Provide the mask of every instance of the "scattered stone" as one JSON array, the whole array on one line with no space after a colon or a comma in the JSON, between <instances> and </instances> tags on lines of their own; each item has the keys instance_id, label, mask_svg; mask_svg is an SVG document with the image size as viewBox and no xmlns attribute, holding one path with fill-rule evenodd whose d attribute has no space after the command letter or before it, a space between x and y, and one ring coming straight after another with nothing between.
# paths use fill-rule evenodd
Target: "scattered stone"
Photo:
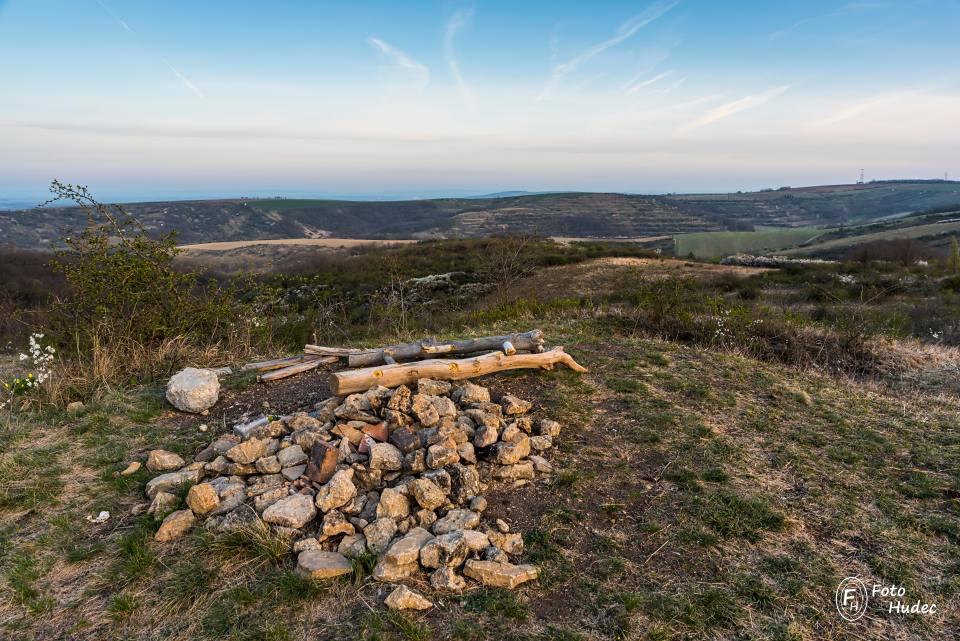
<instances>
[{"instance_id":1,"label":"scattered stone","mask_svg":"<svg viewBox=\"0 0 960 641\"><path fill-rule=\"evenodd\" d=\"M542 419L539 424L539 435L554 437L558 437L560 433L561 427L558 422L550 419Z\"/></svg>"},{"instance_id":2,"label":"scattered stone","mask_svg":"<svg viewBox=\"0 0 960 641\"><path fill-rule=\"evenodd\" d=\"M178 471L162 474L150 480L147 484L145 490L148 497L152 499L156 496L158 492L174 490L181 485L188 483L199 483L201 476L201 470L185 468Z\"/></svg>"},{"instance_id":3,"label":"scattered stone","mask_svg":"<svg viewBox=\"0 0 960 641\"><path fill-rule=\"evenodd\" d=\"M388 443L376 443L370 447L369 460L369 468L377 470L384 470L397 471L403 469L404 458L402 452L394 446Z\"/></svg>"},{"instance_id":4,"label":"scattered stone","mask_svg":"<svg viewBox=\"0 0 960 641\"><path fill-rule=\"evenodd\" d=\"M154 537L157 542L169 542L180 538L190 530L196 521L194 514L190 509L173 512L166 517L159 528Z\"/></svg>"},{"instance_id":5,"label":"scattered stone","mask_svg":"<svg viewBox=\"0 0 960 641\"><path fill-rule=\"evenodd\" d=\"M189 491L186 498L186 502L189 508L198 516L206 515L216 509L220 503L220 497L215 487L209 483L203 483L192 486Z\"/></svg>"},{"instance_id":6,"label":"scattered stone","mask_svg":"<svg viewBox=\"0 0 960 641\"><path fill-rule=\"evenodd\" d=\"M291 467L281 469L281 474L289 481L295 481L304 475L308 465L298 465Z\"/></svg>"},{"instance_id":7,"label":"scattered stone","mask_svg":"<svg viewBox=\"0 0 960 641\"><path fill-rule=\"evenodd\" d=\"M480 519L479 515L469 510L463 509L451 509L444 517L437 520L434 524L432 530L435 535L442 535L456 530L473 529L479 524Z\"/></svg>"},{"instance_id":8,"label":"scattered stone","mask_svg":"<svg viewBox=\"0 0 960 641\"><path fill-rule=\"evenodd\" d=\"M177 507L179 500L175 494L163 491L160 491L156 493L147 510L147 514L161 515L165 514Z\"/></svg>"},{"instance_id":9,"label":"scattered stone","mask_svg":"<svg viewBox=\"0 0 960 641\"><path fill-rule=\"evenodd\" d=\"M432 401L432 397L425 394L415 394L412 399L411 408L418 421L425 427L433 427L440 421L440 415Z\"/></svg>"},{"instance_id":10,"label":"scattered stone","mask_svg":"<svg viewBox=\"0 0 960 641\"><path fill-rule=\"evenodd\" d=\"M485 511L488 505L487 499L481 496L476 496L470 501L469 505L469 509L475 512L481 512Z\"/></svg>"},{"instance_id":11,"label":"scattered stone","mask_svg":"<svg viewBox=\"0 0 960 641\"><path fill-rule=\"evenodd\" d=\"M402 610L411 609L422 610L431 608L433 605L430 601L418 593L411 590L405 586L401 585L394 590L385 600L385 605L392 610Z\"/></svg>"},{"instance_id":12,"label":"scattered stone","mask_svg":"<svg viewBox=\"0 0 960 641\"><path fill-rule=\"evenodd\" d=\"M352 535L356 532L354 526L344 517L343 513L337 510L331 510L324 515L321 528L322 534L321 542L341 535Z\"/></svg>"},{"instance_id":13,"label":"scattered stone","mask_svg":"<svg viewBox=\"0 0 960 641\"><path fill-rule=\"evenodd\" d=\"M522 434L520 439L513 443L499 443L494 446L493 451L495 462L501 465L512 465L517 463L530 454L530 438Z\"/></svg>"},{"instance_id":14,"label":"scattered stone","mask_svg":"<svg viewBox=\"0 0 960 641\"><path fill-rule=\"evenodd\" d=\"M442 396L448 394L452 388L452 384L448 381L444 381L424 378L417 381L417 389L420 394L438 396Z\"/></svg>"},{"instance_id":15,"label":"scattered stone","mask_svg":"<svg viewBox=\"0 0 960 641\"><path fill-rule=\"evenodd\" d=\"M142 465L139 461L133 461L127 465L127 467L123 470L117 473L119 477L120 476L129 476L139 471Z\"/></svg>"},{"instance_id":16,"label":"scattered stone","mask_svg":"<svg viewBox=\"0 0 960 641\"><path fill-rule=\"evenodd\" d=\"M299 554L297 562L297 572L304 576L314 579L326 579L351 573L353 570L351 562L343 555L337 552L318 550L305 550Z\"/></svg>"},{"instance_id":17,"label":"scattered stone","mask_svg":"<svg viewBox=\"0 0 960 641\"><path fill-rule=\"evenodd\" d=\"M71 414L75 414L78 413L84 409L84 403L80 401L74 401L67 404L66 411Z\"/></svg>"},{"instance_id":18,"label":"scattered stone","mask_svg":"<svg viewBox=\"0 0 960 641\"><path fill-rule=\"evenodd\" d=\"M209 370L187 367L169 379L166 389L166 398L173 406L182 411L193 413L200 413L209 409L219 400L220 383L216 373Z\"/></svg>"},{"instance_id":19,"label":"scattered stone","mask_svg":"<svg viewBox=\"0 0 960 641\"><path fill-rule=\"evenodd\" d=\"M294 444L280 450L276 456L280 464L284 468L291 467L303 464L307 462L308 458L305 452L299 445Z\"/></svg>"},{"instance_id":20,"label":"scattered stone","mask_svg":"<svg viewBox=\"0 0 960 641\"><path fill-rule=\"evenodd\" d=\"M354 498L358 490L352 481L354 472L352 468L337 471L326 485L320 488L316 495L316 506L323 512L343 506Z\"/></svg>"},{"instance_id":21,"label":"scattered stone","mask_svg":"<svg viewBox=\"0 0 960 641\"><path fill-rule=\"evenodd\" d=\"M412 481L408 484L409 491L418 504L424 509L432 511L445 504L448 500L446 495L437 484L426 478L420 478Z\"/></svg>"},{"instance_id":22,"label":"scattered stone","mask_svg":"<svg viewBox=\"0 0 960 641\"><path fill-rule=\"evenodd\" d=\"M487 388L471 383L466 383L458 389L454 396L454 400L456 400L462 405L467 405L484 402L489 402L491 397Z\"/></svg>"},{"instance_id":23,"label":"scattered stone","mask_svg":"<svg viewBox=\"0 0 960 641\"><path fill-rule=\"evenodd\" d=\"M543 452L552 447L553 443L552 441L553 437L546 435L537 435L529 438L531 449L538 452Z\"/></svg>"},{"instance_id":24,"label":"scattered stone","mask_svg":"<svg viewBox=\"0 0 960 641\"><path fill-rule=\"evenodd\" d=\"M420 550L420 564L427 568L438 568L443 566L452 567L458 567L462 565L470 551L467 541L462 531L458 530L434 537L425 543Z\"/></svg>"},{"instance_id":25,"label":"scattered stone","mask_svg":"<svg viewBox=\"0 0 960 641\"><path fill-rule=\"evenodd\" d=\"M259 458L267 454L268 446L268 439L264 439L253 437L230 448L225 454L226 457L235 463L242 464L252 464Z\"/></svg>"},{"instance_id":26,"label":"scattered stone","mask_svg":"<svg viewBox=\"0 0 960 641\"><path fill-rule=\"evenodd\" d=\"M430 581L432 587L438 591L455 592L459 592L466 588L466 581L456 573L454 569L449 567L440 567L431 574Z\"/></svg>"},{"instance_id":27,"label":"scattered stone","mask_svg":"<svg viewBox=\"0 0 960 641\"><path fill-rule=\"evenodd\" d=\"M509 415L518 415L526 413L532 408L532 403L518 398L512 395L504 395L501 399L500 404L503 409L504 414Z\"/></svg>"},{"instance_id":28,"label":"scattered stone","mask_svg":"<svg viewBox=\"0 0 960 641\"><path fill-rule=\"evenodd\" d=\"M146 464L147 469L154 472L162 472L181 468L185 465L185 461L177 454L161 449L157 449L149 452Z\"/></svg>"},{"instance_id":29,"label":"scattered stone","mask_svg":"<svg viewBox=\"0 0 960 641\"><path fill-rule=\"evenodd\" d=\"M101 524L106 522L110 517L110 511L100 511L96 517L91 516L87 516L87 520L92 523L97 524Z\"/></svg>"},{"instance_id":30,"label":"scattered stone","mask_svg":"<svg viewBox=\"0 0 960 641\"><path fill-rule=\"evenodd\" d=\"M369 550L375 554L380 554L387 549L391 540L396 532L396 524L394 520L390 518L379 518L363 529L364 536Z\"/></svg>"},{"instance_id":31,"label":"scattered stone","mask_svg":"<svg viewBox=\"0 0 960 641\"><path fill-rule=\"evenodd\" d=\"M498 530L502 533L506 533L510 531L509 525L501 518L497 518L495 521L495 524Z\"/></svg>"},{"instance_id":32,"label":"scattered stone","mask_svg":"<svg viewBox=\"0 0 960 641\"><path fill-rule=\"evenodd\" d=\"M515 565L507 563L470 559L465 562L464 571L465 576L478 580L485 586L513 589L524 582L536 579L538 575L537 567L530 565Z\"/></svg>"},{"instance_id":33,"label":"scattered stone","mask_svg":"<svg viewBox=\"0 0 960 641\"><path fill-rule=\"evenodd\" d=\"M298 528L302 527L316 516L317 510L311 497L301 494L294 494L276 501L263 512L263 520L268 523L285 527Z\"/></svg>"},{"instance_id":34,"label":"scattered stone","mask_svg":"<svg viewBox=\"0 0 960 641\"><path fill-rule=\"evenodd\" d=\"M275 474L280 473L282 467L277 457L278 456L270 456L258 458L255 464L257 471L263 474Z\"/></svg>"},{"instance_id":35,"label":"scattered stone","mask_svg":"<svg viewBox=\"0 0 960 641\"><path fill-rule=\"evenodd\" d=\"M367 551L365 537L361 534L345 535L341 540L337 548L338 552L348 558L354 558L363 554Z\"/></svg>"},{"instance_id":36,"label":"scattered stone","mask_svg":"<svg viewBox=\"0 0 960 641\"><path fill-rule=\"evenodd\" d=\"M533 466L535 472L549 474L553 472L553 468L549 461L541 456L535 455L531 455L529 459Z\"/></svg>"},{"instance_id":37,"label":"scattered stone","mask_svg":"<svg viewBox=\"0 0 960 641\"><path fill-rule=\"evenodd\" d=\"M380 499L377 506L376 513L377 519L387 517L387 518L398 519L404 518L409 515L410 509L409 502L406 496L393 488L385 488L380 495Z\"/></svg>"}]
</instances>

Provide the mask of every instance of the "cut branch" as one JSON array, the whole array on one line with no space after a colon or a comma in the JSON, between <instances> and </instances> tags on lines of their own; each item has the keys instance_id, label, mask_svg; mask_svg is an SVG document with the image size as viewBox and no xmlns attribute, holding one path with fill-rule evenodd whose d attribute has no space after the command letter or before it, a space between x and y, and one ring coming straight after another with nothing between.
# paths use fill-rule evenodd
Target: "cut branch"
<instances>
[{"instance_id":1,"label":"cut branch","mask_svg":"<svg viewBox=\"0 0 960 641\"><path fill-rule=\"evenodd\" d=\"M308 354L327 356L341 356L345 357L353 355L372 353L376 351L375 349L344 348L336 347L330 347L307 344L304 351Z\"/></svg>"},{"instance_id":2,"label":"cut branch","mask_svg":"<svg viewBox=\"0 0 960 641\"><path fill-rule=\"evenodd\" d=\"M245 371L250 370L266 371L284 368L289 366L307 361L314 361L317 357L312 355L302 354L295 356L258 362L254 362L243 365L241 369Z\"/></svg>"},{"instance_id":3,"label":"cut branch","mask_svg":"<svg viewBox=\"0 0 960 641\"><path fill-rule=\"evenodd\" d=\"M312 360L292 365L262 374L257 377L259 382L267 382L281 379L314 369L322 365L335 363L339 361L339 357L332 356L326 357L319 357Z\"/></svg>"},{"instance_id":4,"label":"cut branch","mask_svg":"<svg viewBox=\"0 0 960 641\"><path fill-rule=\"evenodd\" d=\"M508 355L498 352L475 357L456 360L450 359L433 359L410 363L388 365L331 373L330 385L333 395L343 395L367 390L378 385L393 387L415 383L419 378L430 378L454 380L461 380L501 371L530 368L552 369L555 364L563 364L573 370L581 373L587 371L559 346L540 353ZM502 344L504 337L499 337Z\"/></svg>"},{"instance_id":5,"label":"cut branch","mask_svg":"<svg viewBox=\"0 0 960 641\"><path fill-rule=\"evenodd\" d=\"M396 362L413 360L443 354L465 354L504 349L507 343L514 351L539 352L543 350L543 331L536 329L528 332L499 336L491 336L457 341L441 342L425 340L351 354L347 357L350 368L362 368L387 363L392 359Z\"/></svg>"}]
</instances>

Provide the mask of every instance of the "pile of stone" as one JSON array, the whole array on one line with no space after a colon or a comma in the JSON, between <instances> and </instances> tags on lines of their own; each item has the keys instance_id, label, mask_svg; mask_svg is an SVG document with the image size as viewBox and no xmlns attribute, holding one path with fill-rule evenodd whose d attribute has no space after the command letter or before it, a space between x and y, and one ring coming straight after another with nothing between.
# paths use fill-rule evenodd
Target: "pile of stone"
<instances>
[{"instance_id":1,"label":"pile of stone","mask_svg":"<svg viewBox=\"0 0 960 641\"><path fill-rule=\"evenodd\" d=\"M499 519L487 524L483 516L487 501L481 494L494 483L517 487L549 474L552 466L543 456L561 429L556 421L528 416L532 404L508 394L493 403L488 389L470 382L456 387L445 381L420 379L414 392L404 385L392 390L383 387L318 403L314 411L271 420L266 418L234 427L234 433L221 436L187 465L176 454L152 451L146 465L152 471L166 471L146 484L150 512L162 515L177 506L177 488L192 483L186 497L188 508L168 514L155 537L160 541L176 540L202 519L205 527L220 529L247 527L260 521L290 540L298 558L298 572L317 579L351 573L351 559L368 553L377 556L373 579L390 583L416 578L425 571L436 591L459 591L468 586L465 577L486 585L511 589L538 576L535 566L515 564L523 550L523 537ZM389 607L430 607L430 601L403 586L385 601Z\"/></svg>"}]
</instances>

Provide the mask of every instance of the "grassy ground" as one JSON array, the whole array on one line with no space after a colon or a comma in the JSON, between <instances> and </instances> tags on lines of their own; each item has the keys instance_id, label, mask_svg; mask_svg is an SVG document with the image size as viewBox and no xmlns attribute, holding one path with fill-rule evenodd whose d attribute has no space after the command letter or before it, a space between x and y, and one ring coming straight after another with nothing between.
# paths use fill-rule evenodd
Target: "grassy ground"
<instances>
[{"instance_id":1,"label":"grassy ground","mask_svg":"<svg viewBox=\"0 0 960 641\"><path fill-rule=\"evenodd\" d=\"M377 605L379 586L368 579L370 565L359 562L350 580L312 584L292 574L294 559L265 532L225 537L198 532L175 544L156 544L150 536L158 525L149 518L128 516L150 475L113 476L129 460L149 448L164 447L189 457L227 427L209 416L210 431L198 432L199 418L182 419L166 411L158 391L150 389L117 396L74 417L53 413L23 419L4 417L0 432L0 637L6 639L779 639L945 639L960 626L955 606L960 585L960 430L956 397L894 394L882 387L806 373L733 355L617 334L589 319L566 319L544 324L550 341L563 344L592 371L588 374L520 372L485 379L496 393L514 392L537 403L537 414L560 419L565 428L551 457L557 470L551 484L490 492L489 516L508 518L525 533L527 560L541 566L541 581L513 592L473 588L462 596L432 595L438 607L421 615L395 615ZM834 590L845 575L905 586L908 599L938 603L939 615L897 617L875 608L858 624L843 623L833 608ZM277 413L297 409L292 379L261 392ZM111 511L111 519L99 526L85 520L102 509ZM239 380L221 404L247 392ZM477 333L509 327L472 327Z\"/></svg>"},{"instance_id":2,"label":"grassy ground","mask_svg":"<svg viewBox=\"0 0 960 641\"><path fill-rule=\"evenodd\" d=\"M762 253L792 247L810 240L823 233L825 230L814 228L785 228L783 229L767 229L755 231L723 231L682 234L675 236L675 255L680 256L687 256L691 254L698 258L714 258L739 253Z\"/></svg>"}]
</instances>

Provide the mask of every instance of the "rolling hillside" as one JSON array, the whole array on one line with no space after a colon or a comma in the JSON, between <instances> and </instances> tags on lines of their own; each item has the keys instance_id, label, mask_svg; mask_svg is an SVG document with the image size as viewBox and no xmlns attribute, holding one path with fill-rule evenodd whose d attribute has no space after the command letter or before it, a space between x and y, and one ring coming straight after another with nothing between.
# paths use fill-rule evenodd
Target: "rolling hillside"
<instances>
[{"instance_id":1,"label":"rolling hillside","mask_svg":"<svg viewBox=\"0 0 960 641\"><path fill-rule=\"evenodd\" d=\"M830 227L869 222L891 216L960 204L960 182L934 181L895 181L853 185L826 186L731 194L660 195L656 196L595 193L534 194L504 197L444 199L384 202L313 200L221 200L136 203L127 206L154 233L176 228L182 243L321 237L382 239L411 238L476 237L502 233L520 233L575 237L637 237L708 231L751 230L755 225L781 227ZM65 231L80 228L86 219L76 208L50 208L0 213L0 239L22 247L48 247Z\"/></svg>"}]
</instances>

